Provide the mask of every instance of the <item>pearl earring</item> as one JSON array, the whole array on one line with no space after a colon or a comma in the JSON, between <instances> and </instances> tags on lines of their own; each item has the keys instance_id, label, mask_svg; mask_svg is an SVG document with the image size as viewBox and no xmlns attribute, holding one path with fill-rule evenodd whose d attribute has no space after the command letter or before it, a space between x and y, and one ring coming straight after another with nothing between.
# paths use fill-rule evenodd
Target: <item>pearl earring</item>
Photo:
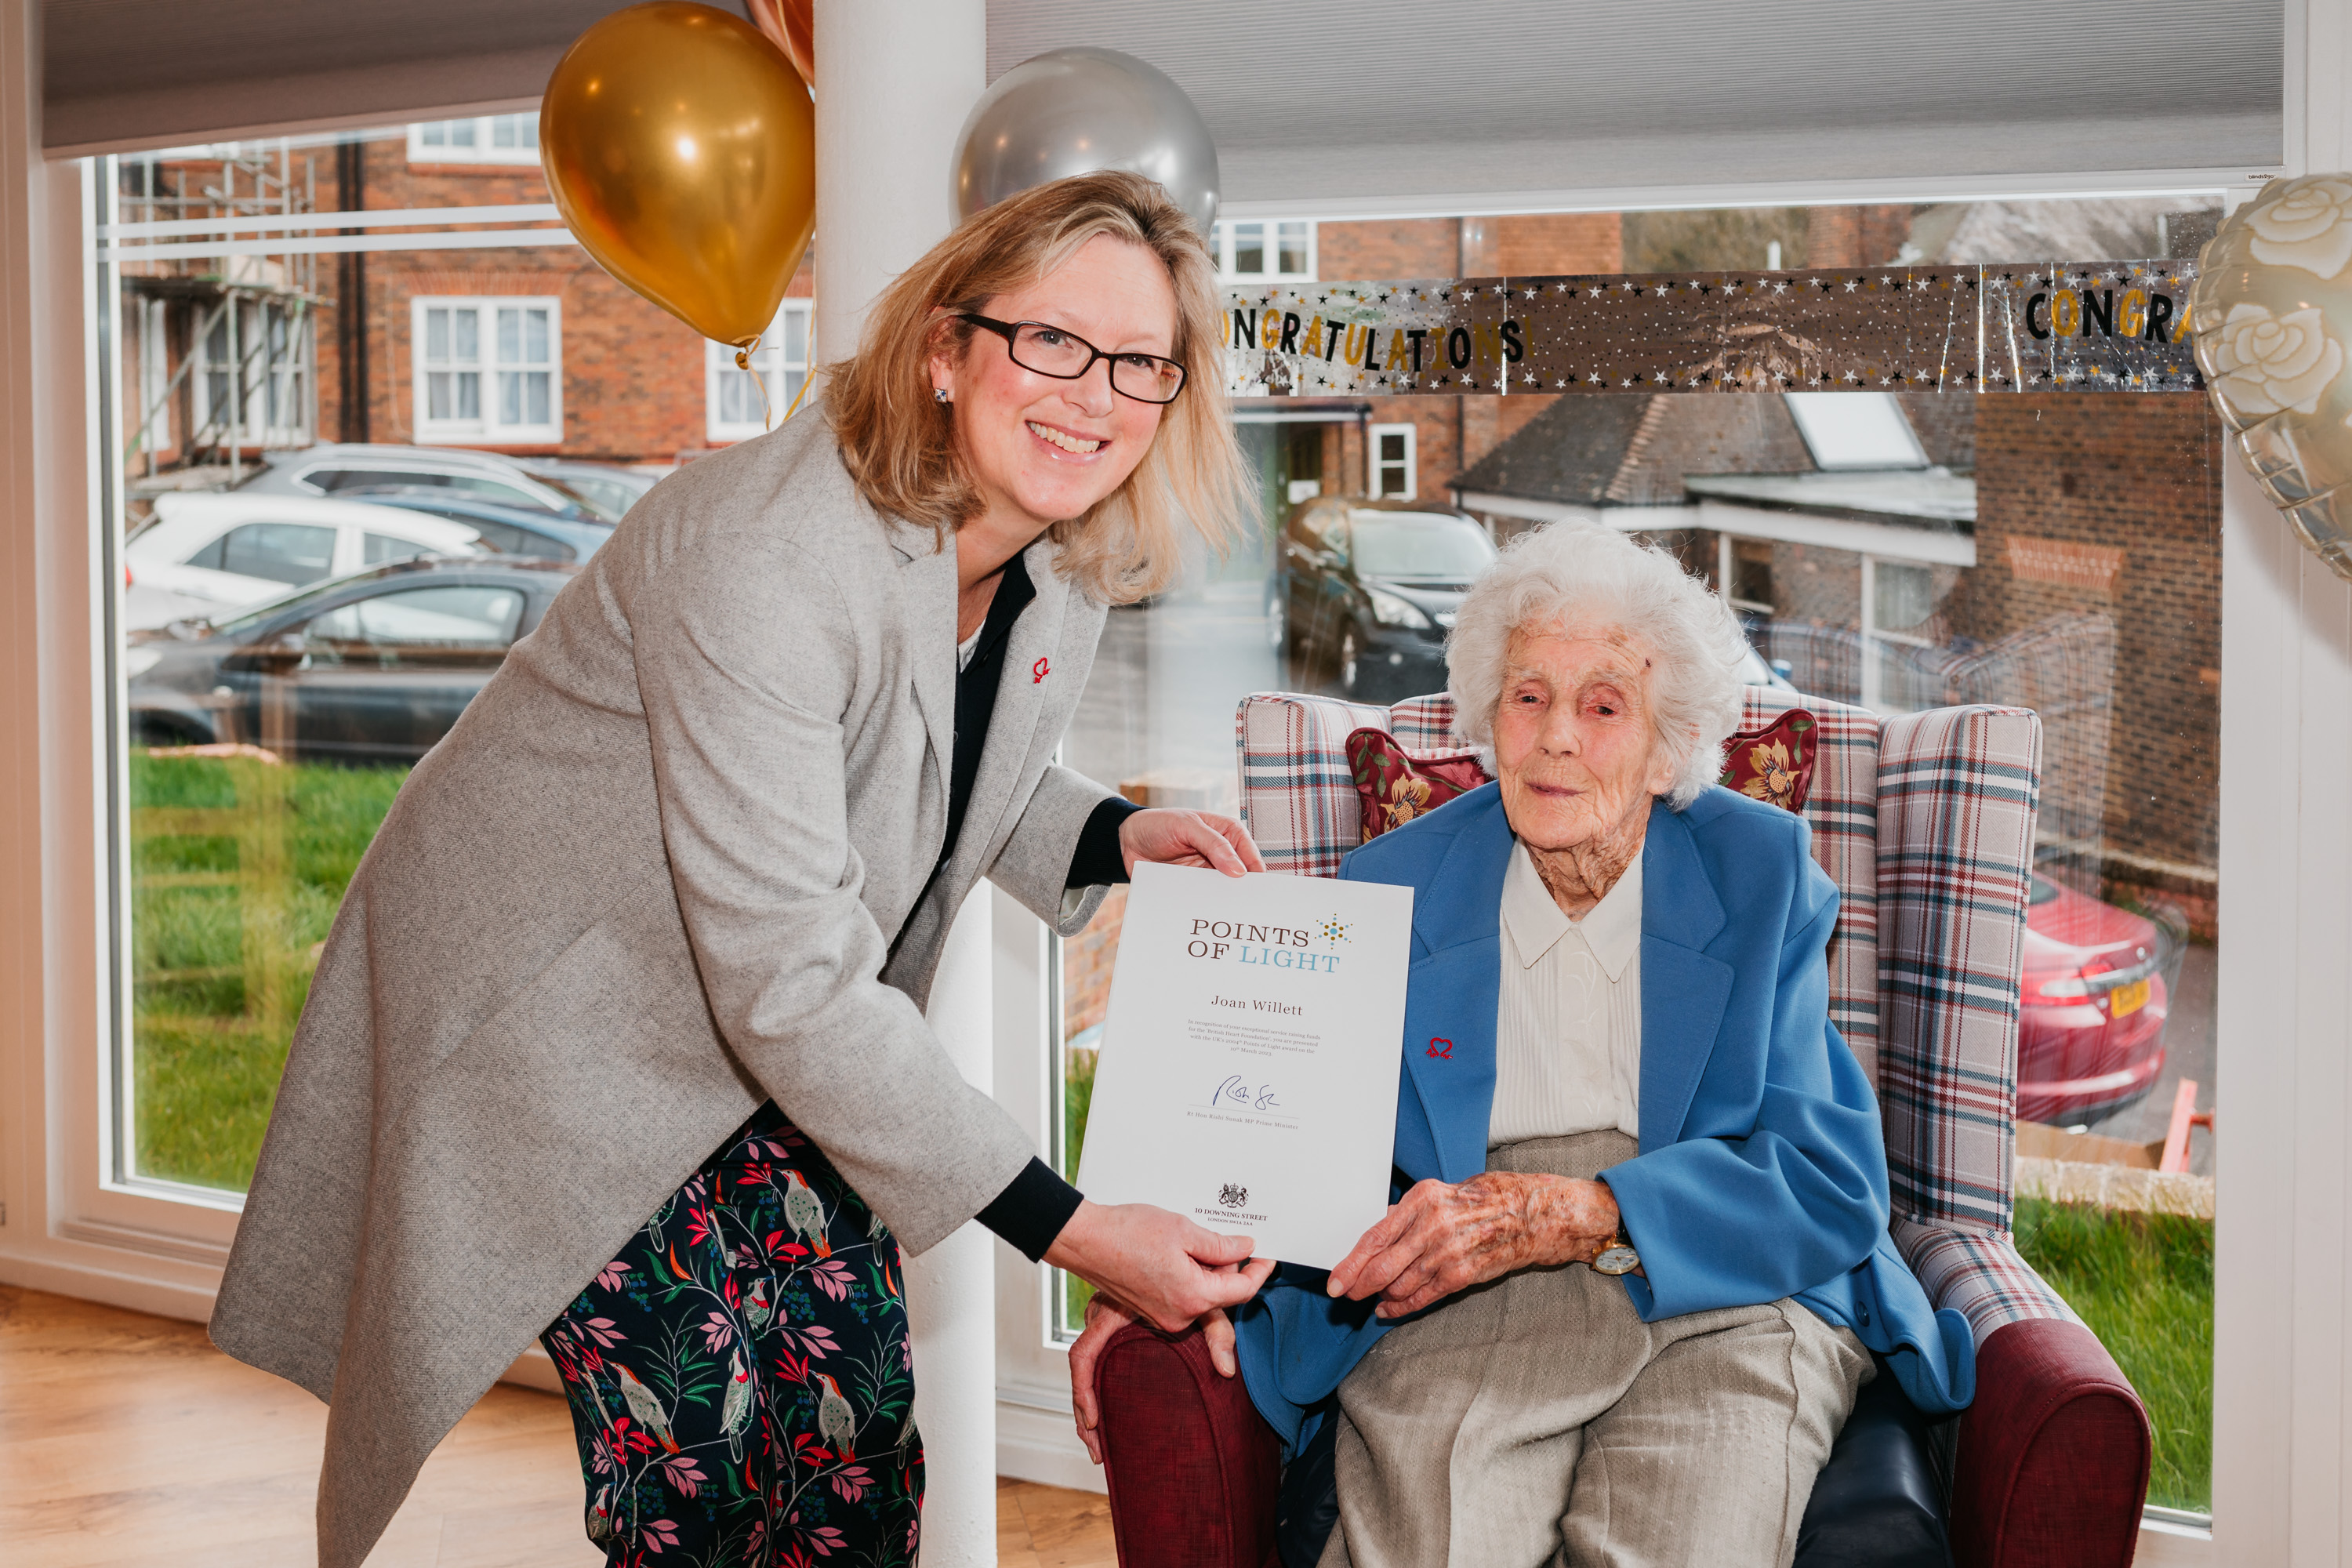
<instances>
[{"instance_id":1,"label":"pearl earring","mask_svg":"<svg viewBox=\"0 0 2352 1568\"><path fill-rule=\"evenodd\" d=\"M942 405L950 404L951 400L947 390L942 387L934 387L934 401Z\"/></svg>"}]
</instances>

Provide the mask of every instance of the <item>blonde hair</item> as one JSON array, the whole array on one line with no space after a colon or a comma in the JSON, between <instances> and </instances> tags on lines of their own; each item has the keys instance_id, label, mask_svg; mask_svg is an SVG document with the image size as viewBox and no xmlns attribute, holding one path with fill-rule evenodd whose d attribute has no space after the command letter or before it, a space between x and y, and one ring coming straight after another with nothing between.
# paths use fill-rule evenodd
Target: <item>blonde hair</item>
<instances>
[{"instance_id":1,"label":"blonde hair","mask_svg":"<svg viewBox=\"0 0 2352 1568\"><path fill-rule=\"evenodd\" d=\"M1461 602L1446 653L1456 732L1479 748L1488 773L1494 773L1493 731L1513 637L1522 630L1593 624L1619 626L1646 642L1654 658L1654 742L1674 765L1675 780L1666 795L1673 809L1685 809L1720 778L1723 746L1742 716L1742 686L1738 672L1748 648L1735 615L1718 595L1662 548L1642 546L1616 530L1591 522L1561 521L1518 537Z\"/></svg>"},{"instance_id":2,"label":"blonde hair","mask_svg":"<svg viewBox=\"0 0 2352 1568\"><path fill-rule=\"evenodd\" d=\"M983 310L990 300L1050 274L1097 236L1108 235L1149 248L1167 268L1178 309L1171 355L1186 368L1185 386L1164 410L1150 447L1123 485L1080 517L1056 521L1047 532L1058 547L1057 570L1102 604L1130 603L1163 590L1181 569L1185 528L1221 554L1257 509L1256 483L1222 407L1221 303L1209 251L1186 215L1156 182L1127 172L1104 172L1064 179L1028 190L973 215L894 282L869 313L856 357L830 365L824 400L846 467L866 499L878 510L944 533L979 514L982 503L954 442L951 409L935 402L928 362L935 353L965 353L976 330L953 313Z\"/></svg>"}]
</instances>

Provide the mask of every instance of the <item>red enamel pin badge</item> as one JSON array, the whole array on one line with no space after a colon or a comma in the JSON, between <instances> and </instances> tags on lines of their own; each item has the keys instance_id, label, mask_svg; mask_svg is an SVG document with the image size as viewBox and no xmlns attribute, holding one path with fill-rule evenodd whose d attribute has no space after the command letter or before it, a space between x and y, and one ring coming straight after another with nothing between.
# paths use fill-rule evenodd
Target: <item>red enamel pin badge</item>
<instances>
[{"instance_id":1,"label":"red enamel pin badge","mask_svg":"<svg viewBox=\"0 0 2352 1568\"><path fill-rule=\"evenodd\" d=\"M1449 1039L1442 1037L1432 1037L1425 1051L1429 1058L1450 1060L1454 1043Z\"/></svg>"},{"instance_id":2,"label":"red enamel pin badge","mask_svg":"<svg viewBox=\"0 0 2352 1568\"><path fill-rule=\"evenodd\" d=\"M1033 666L1033 684L1041 683L1050 671L1050 666L1046 658L1041 656Z\"/></svg>"}]
</instances>

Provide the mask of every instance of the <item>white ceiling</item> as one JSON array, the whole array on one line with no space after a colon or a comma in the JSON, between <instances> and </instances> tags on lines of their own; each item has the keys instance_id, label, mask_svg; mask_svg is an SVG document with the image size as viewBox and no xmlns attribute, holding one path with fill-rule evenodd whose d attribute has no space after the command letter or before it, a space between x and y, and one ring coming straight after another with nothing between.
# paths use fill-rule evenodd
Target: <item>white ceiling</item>
<instances>
[{"instance_id":1,"label":"white ceiling","mask_svg":"<svg viewBox=\"0 0 2352 1568\"><path fill-rule=\"evenodd\" d=\"M1837 188L1925 197L2025 191L2069 175L2114 190L2241 180L2280 163L2283 6L2253 0L1473 0L1412 5L1340 0L989 0L990 76L1046 48L1089 43L1131 51L1165 69L1192 95L1218 140L1229 208L1327 214L1664 205ZM46 0L47 145L58 152L159 145L255 130L386 121L530 100L572 37L618 0Z\"/></svg>"}]
</instances>

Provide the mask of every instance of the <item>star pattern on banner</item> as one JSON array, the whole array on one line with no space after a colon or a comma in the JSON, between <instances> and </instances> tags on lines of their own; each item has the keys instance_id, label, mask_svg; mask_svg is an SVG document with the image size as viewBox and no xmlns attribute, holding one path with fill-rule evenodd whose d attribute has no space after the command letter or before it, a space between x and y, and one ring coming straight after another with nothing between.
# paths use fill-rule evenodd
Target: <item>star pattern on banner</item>
<instances>
[{"instance_id":1,"label":"star pattern on banner","mask_svg":"<svg viewBox=\"0 0 2352 1568\"><path fill-rule=\"evenodd\" d=\"M2193 263L2160 260L1855 270L1795 269L1783 273L1477 279L1311 283L1227 292L1228 390L1236 395L1565 394L1570 392L1845 390L2112 390L2194 392L2204 386L2185 338L2186 295L2197 274Z\"/></svg>"}]
</instances>

